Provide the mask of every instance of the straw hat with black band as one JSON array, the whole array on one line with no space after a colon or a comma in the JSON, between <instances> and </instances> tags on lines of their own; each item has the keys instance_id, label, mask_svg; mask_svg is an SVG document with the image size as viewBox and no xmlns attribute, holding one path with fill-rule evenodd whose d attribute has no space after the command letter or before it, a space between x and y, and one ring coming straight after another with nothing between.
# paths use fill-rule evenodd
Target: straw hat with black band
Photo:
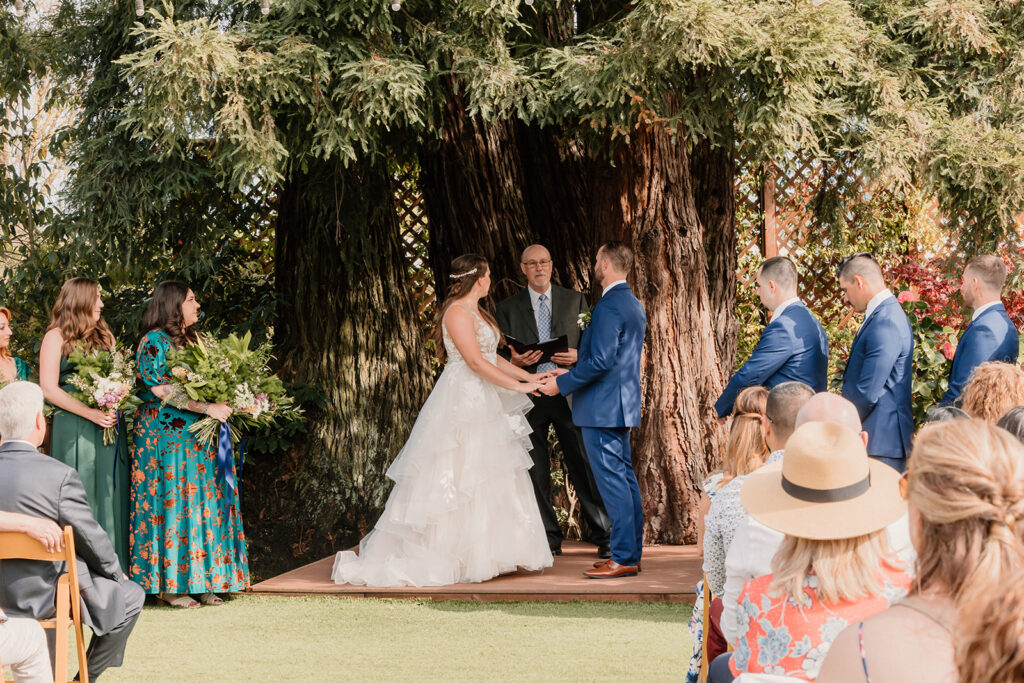
<instances>
[{"instance_id":1,"label":"straw hat with black band","mask_svg":"<svg viewBox=\"0 0 1024 683\"><path fill-rule=\"evenodd\" d=\"M762 467L749 475L741 489L741 503L753 519L770 528L795 537L820 540L854 538L883 529L906 513L906 504L898 493L900 474L889 466L869 458L864 444L859 435L843 425L827 422L810 422L799 427L786 442L783 460Z\"/></svg>"}]
</instances>

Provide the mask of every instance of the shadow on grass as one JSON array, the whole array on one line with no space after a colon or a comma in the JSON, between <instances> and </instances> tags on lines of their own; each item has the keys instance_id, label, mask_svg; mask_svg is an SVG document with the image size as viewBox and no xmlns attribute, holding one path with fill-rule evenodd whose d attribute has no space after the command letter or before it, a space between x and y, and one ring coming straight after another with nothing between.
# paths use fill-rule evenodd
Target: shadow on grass
<instances>
[{"instance_id":1,"label":"shadow on grass","mask_svg":"<svg viewBox=\"0 0 1024 683\"><path fill-rule=\"evenodd\" d=\"M607 619L661 623L688 623L693 607L687 603L651 602L578 601L564 602L518 601L485 602L454 600L433 601L415 599L415 603L435 611L454 613L475 613L494 612L527 617L549 617L563 619Z\"/></svg>"}]
</instances>

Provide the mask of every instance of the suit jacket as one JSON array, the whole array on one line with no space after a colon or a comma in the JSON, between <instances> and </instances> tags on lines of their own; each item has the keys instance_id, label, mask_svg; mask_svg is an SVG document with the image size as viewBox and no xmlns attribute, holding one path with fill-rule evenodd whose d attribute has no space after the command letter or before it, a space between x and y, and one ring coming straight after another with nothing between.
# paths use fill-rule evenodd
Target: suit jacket
<instances>
[{"instance_id":1,"label":"suit jacket","mask_svg":"<svg viewBox=\"0 0 1024 683\"><path fill-rule=\"evenodd\" d=\"M810 310L802 303L795 303L788 306L764 328L758 344L747 361L732 377L714 406L719 417L725 417L732 412L736 397L742 389L752 386L764 386L769 389L785 381L800 381L810 386L817 392L825 391L827 386L828 342L824 329Z\"/></svg>"},{"instance_id":2,"label":"suit jacket","mask_svg":"<svg viewBox=\"0 0 1024 683\"><path fill-rule=\"evenodd\" d=\"M618 428L639 426L641 418L641 353L646 330L646 317L642 306L626 283L615 286L605 294L593 309L590 324L582 334L577 365L569 372L556 378L560 393L573 396L572 408L574 424L581 427Z\"/></svg>"},{"instance_id":3,"label":"suit jacket","mask_svg":"<svg viewBox=\"0 0 1024 683\"><path fill-rule=\"evenodd\" d=\"M913 419L911 405L913 338L910 323L895 297L889 297L882 302L862 324L854 339L843 378L842 395L857 407L864 429L869 434L868 455L892 458L905 458L909 453L913 430Z\"/></svg>"},{"instance_id":4,"label":"suit jacket","mask_svg":"<svg viewBox=\"0 0 1024 683\"><path fill-rule=\"evenodd\" d=\"M536 343L540 341L534 311L528 287L518 293L501 301L497 306L495 316L499 328L504 335L509 335L527 344ZM585 298L581 293L551 283L551 338L556 338L564 334L568 339L569 348L579 348L581 333L578 323L578 316L588 310ZM509 358L508 348L499 350L503 356ZM536 372L536 365L524 369L530 372Z\"/></svg>"},{"instance_id":5,"label":"suit jacket","mask_svg":"<svg viewBox=\"0 0 1024 683\"><path fill-rule=\"evenodd\" d=\"M73 530L78 563L79 580L84 604L83 619L97 635L103 635L125 620L126 606L119 584L124 581L118 558L107 535L92 515L84 488L76 470L48 456L43 455L26 443L10 442L0 445L0 510L21 513L52 520L62 527L70 525ZM0 565L0 602L9 615L39 619L52 618L55 612L56 583L65 563L24 560L4 560Z\"/></svg>"},{"instance_id":6,"label":"suit jacket","mask_svg":"<svg viewBox=\"0 0 1024 683\"><path fill-rule=\"evenodd\" d=\"M968 325L958 343L949 377L948 389L940 401L939 405L951 405L959 398L975 367L982 363L990 361L998 361L1016 364L1019 353L1019 340L1018 331L1006 312L1002 303L997 303L984 311Z\"/></svg>"}]
</instances>

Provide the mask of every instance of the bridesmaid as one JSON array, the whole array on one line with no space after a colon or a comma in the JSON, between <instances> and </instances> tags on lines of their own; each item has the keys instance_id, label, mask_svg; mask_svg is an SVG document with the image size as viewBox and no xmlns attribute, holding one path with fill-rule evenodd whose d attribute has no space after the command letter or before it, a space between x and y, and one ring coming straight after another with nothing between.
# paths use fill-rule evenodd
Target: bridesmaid
<instances>
[{"instance_id":1,"label":"bridesmaid","mask_svg":"<svg viewBox=\"0 0 1024 683\"><path fill-rule=\"evenodd\" d=\"M174 607L192 608L223 603L217 593L244 591L250 585L243 529L237 499L226 509L225 484L217 478L217 447L202 444L189 431L189 427L206 415L223 422L232 414L227 403L210 404L194 401L171 391L167 352L196 341L195 325L200 307L193 292L181 282L168 281L157 286L142 320L143 337L136 352L138 375L146 389L140 396L143 402L136 416L132 459L131 558L129 575L149 594ZM198 595L198 604L189 594Z\"/></svg>"},{"instance_id":2,"label":"bridesmaid","mask_svg":"<svg viewBox=\"0 0 1024 683\"><path fill-rule=\"evenodd\" d=\"M115 338L101 314L104 305L97 282L84 278L72 278L64 283L52 310L50 324L43 338L40 350L40 385L46 398L55 408L51 433L50 455L77 470L84 486L93 515L109 536L123 569L127 569L128 547L128 439L122 423L115 444L103 444L103 428L116 426L116 413L88 407L68 393L71 387L67 380L76 370L67 358L76 348L114 350Z\"/></svg>"},{"instance_id":3,"label":"bridesmaid","mask_svg":"<svg viewBox=\"0 0 1024 683\"><path fill-rule=\"evenodd\" d=\"M0 386L19 380L23 381L29 379L30 371L28 364L19 358L10 356L9 344L12 335L11 312L6 307L0 307Z\"/></svg>"}]
</instances>

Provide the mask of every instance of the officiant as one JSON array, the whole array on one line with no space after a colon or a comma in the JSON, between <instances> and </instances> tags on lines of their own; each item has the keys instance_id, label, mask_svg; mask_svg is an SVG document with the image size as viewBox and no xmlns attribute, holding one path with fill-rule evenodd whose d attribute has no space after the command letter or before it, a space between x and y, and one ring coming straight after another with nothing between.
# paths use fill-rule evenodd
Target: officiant
<instances>
[{"instance_id":1,"label":"officiant","mask_svg":"<svg viewBox=\"0 0 1024 683\"><path fill-rule=\"evenodd\" d=\"M514 364L531 372L547 372L557 367L570 368L576 363L581 330L580 316L589 310L585 298L581 293L551 283L553 264L549 250L537 243L526 248L521 255L520 266L528 285L518 293L500 302L496 310L496 318L502 333L510 340L501 352ZM531 434L533 464L530 474L552 554L560 555L563 536L551 499L550 458L548 444L549 427L553 426L564 457L565 470L574 489L589 530L589 541L597 545L599 558L610 558L609 541L610 521L597 489L585 452L580 431L573 423L570 407L565 396L531 396L534 405L527 418L533 430ZM523 348L566 336L565 350L550 353Z\"/></svg>"}]
</instances>

